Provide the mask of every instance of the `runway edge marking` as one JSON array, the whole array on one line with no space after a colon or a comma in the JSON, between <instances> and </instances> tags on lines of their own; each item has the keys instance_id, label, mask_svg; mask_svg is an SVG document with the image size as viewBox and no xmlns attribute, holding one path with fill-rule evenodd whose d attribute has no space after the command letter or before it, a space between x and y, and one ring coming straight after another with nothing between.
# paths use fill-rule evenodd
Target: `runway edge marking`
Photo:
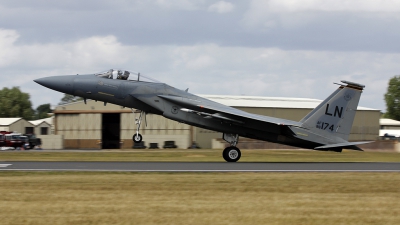
<instances>
[{"instance_id":1,"label":"runway edge marking","mask_svg":"<svg viewBox=\"0 0 400 225\"><path fill-rule=\"evenodd\" d=\"M13 164L0 164L0 168L5 168L12 165Z\"/></svg>"}]
</instances>

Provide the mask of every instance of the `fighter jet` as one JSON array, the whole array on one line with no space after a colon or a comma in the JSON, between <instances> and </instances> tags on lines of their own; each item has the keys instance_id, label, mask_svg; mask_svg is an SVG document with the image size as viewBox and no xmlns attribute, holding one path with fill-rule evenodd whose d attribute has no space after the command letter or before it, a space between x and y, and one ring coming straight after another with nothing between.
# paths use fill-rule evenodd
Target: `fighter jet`
<instances>
[{"instance_id":1,"label":"fighter jet","mask_svg":"<svg viewBox=\"0 0 400 225\"><path fill-rule=\"evenodd\" d=\"M140 110L140 116L136 123L137 128L132 140L137 143L142 142L142 136L139 131L142 120L146 114L157 114L172 120L190 125L223 133L222 138L231 145L223 150L222 155L227 162L237 162L241 156L241 152L237 145L239 140L239 136L256 139L303 148L326 151L334 151L341 152L343 148L357 150L361 150L357 145L364 144L370 142L347 142L361 94L365 86L354 82L343 81L335 91L300 121L293 121L284 119L253 114L206 99L190 93L186 90L181 90L137 73L124 70L116 70L112 69L104 72L84 75L70 75L46 77L34 80L35 82L53 90L72 95L88 99L110 103L137 110Z\"/></svg>"}]
</instances>

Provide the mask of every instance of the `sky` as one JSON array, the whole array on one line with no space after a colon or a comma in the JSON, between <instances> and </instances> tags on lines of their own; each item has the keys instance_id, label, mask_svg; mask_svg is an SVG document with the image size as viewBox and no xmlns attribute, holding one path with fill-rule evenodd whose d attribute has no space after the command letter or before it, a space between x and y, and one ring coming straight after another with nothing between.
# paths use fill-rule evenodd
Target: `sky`
<instances>
[{"instance_id":1,"label":"sky","mask_svg":"<svg viewBox=\"0 0 400 225\"><path fill-rule=\"evenodd\" d=\"M188 0L70 0L66 1L36 0L0 0L0 88L19 86L23 92L29 93L34 107L43 104L57 105L64 94L47 89L33 82L37 78L56 75L89 74L116 68L135 71L181 89L189 88L189 93L200 94L235 95L326 99L337 87L334 83L346 80L366 85L360 101L361 106L386 111L384 96L390 78L400 73L400 0L252 0L248 1Z\"/></svg>"}]
</instances>

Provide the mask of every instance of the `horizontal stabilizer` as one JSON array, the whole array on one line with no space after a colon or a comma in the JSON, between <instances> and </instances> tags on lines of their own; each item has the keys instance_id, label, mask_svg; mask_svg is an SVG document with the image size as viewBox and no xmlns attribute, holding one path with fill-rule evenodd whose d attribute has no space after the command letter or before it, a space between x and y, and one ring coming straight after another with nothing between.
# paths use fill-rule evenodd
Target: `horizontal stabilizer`
<instances>
[{"instance_id":1,"label":"horizontal stabilizer","mask_svg":"<svg viewBox=\"0 0 400 225\"><path fill-rule=\"evenodd\" d=\"M356 146L358 145L365 144L373 142L374 141L366 141L362 142L348 142L333 144L320 146L313 149L320 150L336 148L345 148L347 147L349 149L358 150L362 151L363 150Z\"/></svg>"}]
</instances>

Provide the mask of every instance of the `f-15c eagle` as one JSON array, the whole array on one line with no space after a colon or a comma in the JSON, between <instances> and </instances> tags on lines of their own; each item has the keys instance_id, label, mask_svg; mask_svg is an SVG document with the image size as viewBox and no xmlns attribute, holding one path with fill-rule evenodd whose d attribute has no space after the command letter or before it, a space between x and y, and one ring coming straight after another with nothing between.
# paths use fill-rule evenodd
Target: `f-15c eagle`
<instances>
[{"instance_id":1,"label":"f-15c eagle","mask_svg":"<svg viewBox=\"0 0 400 225\"><path fill-rule=\"evenodd\" d=\"M336 151L341 152L343 148L361 150L357 145L369 142L347 142L361 94L365 86L354 82L345 81L326 99L300 121L295 121L259 115L250 113L205 99L190 93L186 90L180 90L142 75L128 71L112 69L104 72L86 75L73 75L55 76L36 79L35 82L54 90L64 93L84 98L85 102L89 99L111 103L130 108L140 110L140 116L137 122L137 128L132 140L137 143L143 141L139 130L143 116L148 113L160 115L172 120L191 125L223 133L223 139L231 145L223 150L222 155L227 162L237 162L241 156L241 151L236 146L240 136L298 147L326 151Z\"/></svg>"}]
</instances>

